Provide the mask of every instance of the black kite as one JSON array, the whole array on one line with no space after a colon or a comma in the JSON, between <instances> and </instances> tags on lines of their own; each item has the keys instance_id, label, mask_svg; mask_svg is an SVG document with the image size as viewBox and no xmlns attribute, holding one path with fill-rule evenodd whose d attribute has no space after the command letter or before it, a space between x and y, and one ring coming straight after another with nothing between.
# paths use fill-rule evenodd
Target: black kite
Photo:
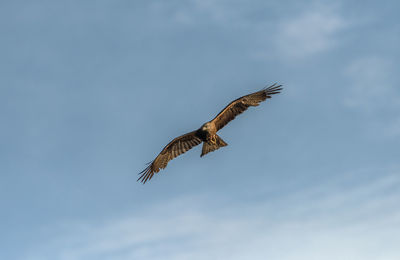
<instances>
[{"instance_id":1,"label":"black kite","mask_svg":"<svg viewBox=\"0 0 400 260\"><path fill-rule=\"evenodd\" d=\"M160 153L140 174L139 180L143 183L145 183L153 177L154 173L158 173L160 169L164 169L167 165L169 161L182 154L203 142L201 157L208 153L228 145L215 133L238 115L245 111L249 106L258 106L260 102L264 101L268 98L271 98L271 95L279 93L282 89L280 85L273 84L273 85L260 91L238 98L225 107L214 119L202 125L198 130L185 134L174 139L168 144L163 149Z\"/></svg>"}]
</instances>

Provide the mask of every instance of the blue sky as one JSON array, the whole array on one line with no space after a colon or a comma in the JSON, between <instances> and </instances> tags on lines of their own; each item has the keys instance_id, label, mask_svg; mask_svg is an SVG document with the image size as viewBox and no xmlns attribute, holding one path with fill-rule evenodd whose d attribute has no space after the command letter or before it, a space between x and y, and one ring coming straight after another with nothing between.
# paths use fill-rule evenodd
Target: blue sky
<instances>
[{"instance_id":1,"label":"blue sky","mask_svg":"<svg viewBox=\"0 0 400 260\"><path fill-rule=\"evenodd\" d=\"M219 1L215 0L157 1L41 1L1 1L0 6L0 119L0 199L1 259L77 259L276 259L285 260L312 259L391 260L400 258L400 163L400 116L400 94L398 70L400 57L399 1ZM220 136L230 145L200 159L201 146L168 163L168 167L144 186L136 182L137 175L172 138L197 128L212 118L230 101L275 82L284 84L284 91L256 108L249 110L220 131Z\"/></svg>"}]
</instances>

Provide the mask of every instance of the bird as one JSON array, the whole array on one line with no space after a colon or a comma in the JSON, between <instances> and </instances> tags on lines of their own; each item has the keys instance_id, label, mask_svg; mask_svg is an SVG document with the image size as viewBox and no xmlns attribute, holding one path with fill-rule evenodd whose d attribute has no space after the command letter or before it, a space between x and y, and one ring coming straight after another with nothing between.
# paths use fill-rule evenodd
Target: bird
<instances>
[{"instance_id":1,"label":"bird","mask_svg":"<svg viewBox=\"0 0 400 260\"><path fill-rule=\"evenodd\" d=\"M252 106L258 106L259 103L271 98L272 95L280 93L282 86L276 83L261 90L241 97L231 102L210 121L203 124L200 128L196 130L177 137L167 144L153 161L149 162L144 170L139 173L140 177L136 180L144 184L152 178L154 174L165 168L169 161L186 152L192 148L202 143L203 143L201 157L220 148L229 145L216 133L231 121L238 115L242 113Z\"/></svg>"}]
</instances>

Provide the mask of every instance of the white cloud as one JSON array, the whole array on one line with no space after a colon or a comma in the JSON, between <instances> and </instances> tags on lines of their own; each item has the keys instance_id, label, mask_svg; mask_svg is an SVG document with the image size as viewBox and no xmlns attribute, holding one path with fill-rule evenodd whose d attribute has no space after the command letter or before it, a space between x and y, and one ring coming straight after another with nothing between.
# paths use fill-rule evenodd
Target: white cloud
<instances>
[{"instance_id":1,"label":"white cloud","mask_svg":"<svg viewBox=\"0 0 400 260\"><path fill-rule=\"evenodd\" d=\"M281 55L289 59L300 59L326 51L334 47L338 43L337 34L339 32L348 26L348 22L342 17L332 8L323 7L319 7L307 11L291 19L282 22L278 28L278 34L276 38L276 47Z\"/></svg>"},{"instance_id":2,"label":"white cloud","mask_svg":"<svg viewBox=\"0 0 400 260\"><path fill-rule=\"evenodd\" d=\"M26 259L66 259L70 260L87 259L245 259L279 259L284 260L319 259L384 260L399 259L400 255L400 232L397 228L400 224L400 211L398 207L400 178L398 174L387 174L379 172L380 176L387 177L363 182L347 187L340 183L321 185L317 188L282 197L241 205L236 204L222 207L223 201L215 202L215 198L206 198L193 197L177 200L161 205L154 205L147 210L124 217L111 220L105 223L84 223L80 225L67 225L67 229L59 229L55 237L51 237L40 247L34 247L28 253Z\"/></svg>"},{"instance_id":3,"label":"white cloud","mask_svg":"<svg viewBox=\"0 0 400 260\"><path fill-rule=\"evenodd\" d=\"M339 43L338 34L349 26L350 22L339 14L338 8L332 6L313 4L306 6L306 10L291 9L283 16L276 16L271 9L276 8L273 3L265 3L260 7L253 6L240 1L191 0L177 7L168 3L161 2L157 3L155 10L159 12L167 13L177 23L190 26L205 24L211 24L225 31L236 32L233 36L233 42L240 42L243 37L247 39L245 44L250 44L251 48L245 51L249 53L251 58L258 59L283 58L292 61L309 57L334 48ZM251 16L254 13L258 13L256 17ZM234 38L241 34L241 38Z\"/></svg>"}]
</instances>

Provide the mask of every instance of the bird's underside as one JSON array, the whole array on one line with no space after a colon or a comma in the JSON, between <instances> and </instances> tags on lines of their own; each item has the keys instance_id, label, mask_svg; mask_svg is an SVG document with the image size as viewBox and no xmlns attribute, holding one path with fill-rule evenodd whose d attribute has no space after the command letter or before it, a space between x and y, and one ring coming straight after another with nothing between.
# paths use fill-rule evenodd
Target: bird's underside
<instances>
[{"instance_id":1,"label":"bird's underside","mask_svg":"<svg viewBox=\"0 0 400 260\"><path fill-rule=\"evenodd\" d=\"M182 154L203 142L201 157L208 153L228 145L216 133L228 123L251 106L258 106L260 102L264 101L269 98L274 94L280 93L282 89L280 85L273 84L273 85L260 91L241 97L233 101L228 105L212 120L204 124L197 130L188 133L173 139L170 143L166 145L157 157L141 172L138 181L145 183L153 177L154 173L158 173L162 169L166 167L169 161Z\"/></svg>"}]
</instances>

